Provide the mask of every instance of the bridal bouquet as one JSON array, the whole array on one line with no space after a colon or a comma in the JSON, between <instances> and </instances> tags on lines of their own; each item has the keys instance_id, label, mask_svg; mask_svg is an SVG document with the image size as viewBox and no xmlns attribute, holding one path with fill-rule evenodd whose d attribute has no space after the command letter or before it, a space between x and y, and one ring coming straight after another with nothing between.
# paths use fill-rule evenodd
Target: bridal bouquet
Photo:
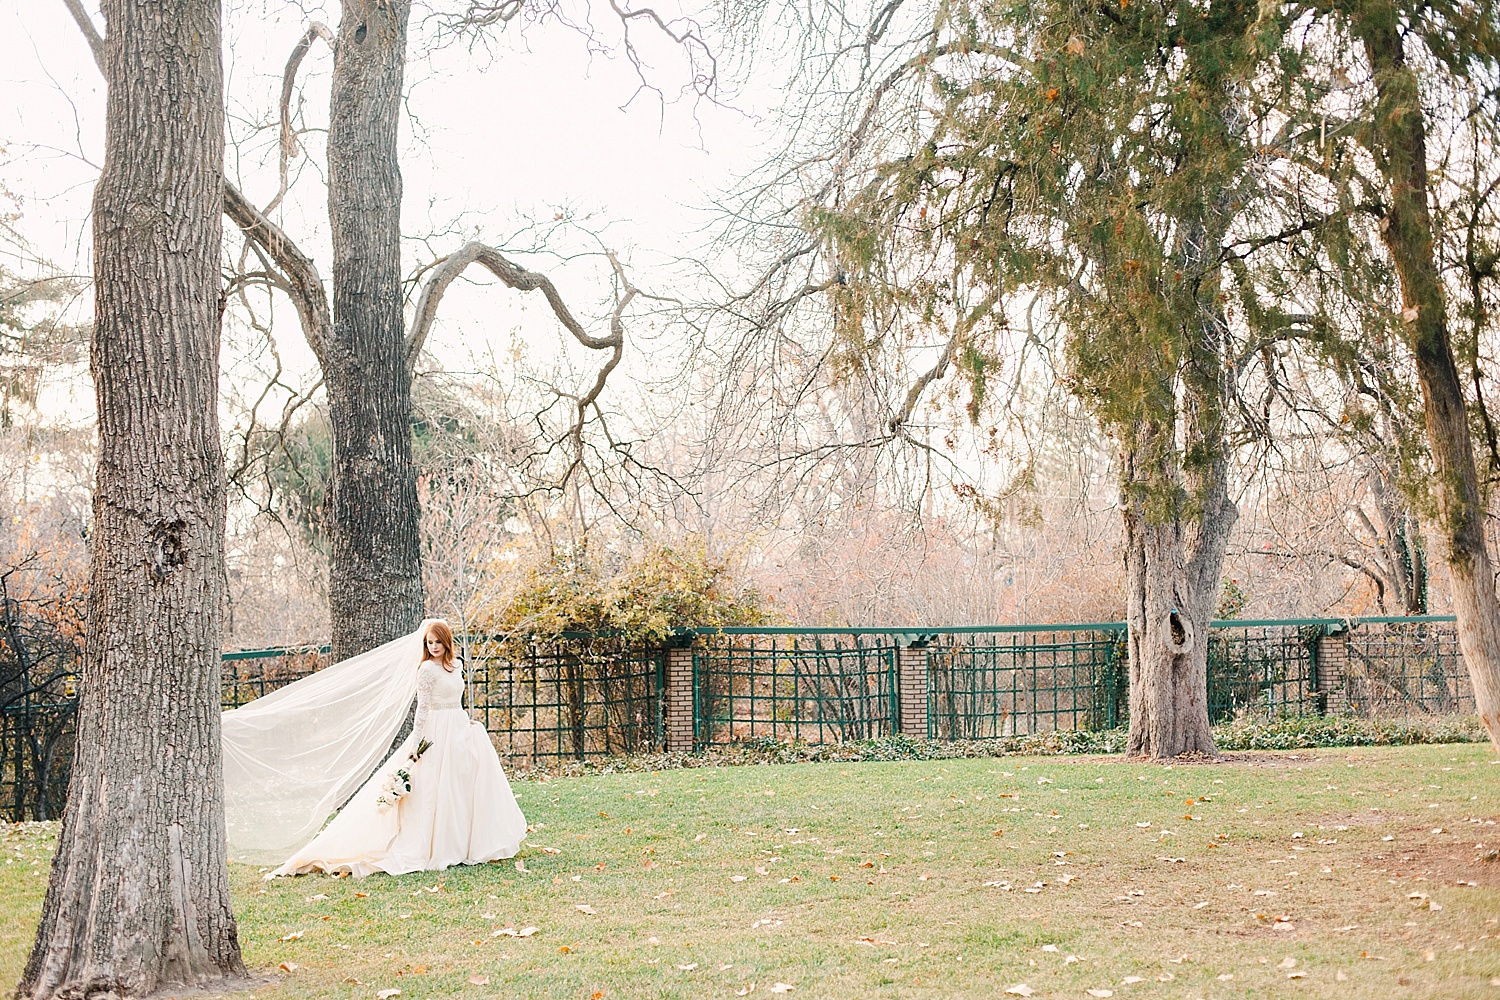
<instances>
[{"instance_id":1,"label":"bridal bouquet","mask_svg":"<svg viewBox=\"0 0 1500 1000\"><path fill-rule=\"evenodd\" d=\"M378 808L382 811L387 811L397 805L411 790L411 774L404 766L387 774L382 783L376 801ZM408 759L412 762L417 761L432 744L423 738Z\"/></svg>"}]
</instances>

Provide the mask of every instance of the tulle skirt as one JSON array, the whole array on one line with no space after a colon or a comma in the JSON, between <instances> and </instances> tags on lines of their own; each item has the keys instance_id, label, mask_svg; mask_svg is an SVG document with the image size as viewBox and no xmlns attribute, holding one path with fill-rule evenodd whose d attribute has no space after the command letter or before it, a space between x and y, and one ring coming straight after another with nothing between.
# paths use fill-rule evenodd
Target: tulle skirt
<instances>
[{"instance_id":1,"label":"tulle skirt","mask_svg":"<svg viewBox=\"0 0 1500 1000\"><path fill-rule=\"evenodd\" d=\"M440 869L459 864L478 864L514 856L526 835L526 823L484 727L470 720L464 709L434 709L429 712L426 729L431 745L415 764L406 760L419 741L414 733L385 761L322 832L271 875L348 871L358 878L378 871L394 874ZM404 765L411 775L411 790L392 807L383 809L378 801L388 774Z\"/></svg>"}]
</instances>

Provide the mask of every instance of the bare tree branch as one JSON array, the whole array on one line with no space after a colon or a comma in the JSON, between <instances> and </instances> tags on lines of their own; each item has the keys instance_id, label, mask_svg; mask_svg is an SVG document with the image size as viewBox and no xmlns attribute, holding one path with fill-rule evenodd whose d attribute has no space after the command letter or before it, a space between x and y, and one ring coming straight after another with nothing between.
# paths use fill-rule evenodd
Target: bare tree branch
<instances>
[{"instance_id":1,"label":"bare tree branch","mask_svg":"<svg viewBox=\"0 0 1500 1000\"><path fill-rule=\"evenodd\" d=\"M581 345L593 350L611 349L623 344L623 330L619 326L618 309L609 336L597 337L590 335L573 315L550 279L541 273L530 271L508 260L498 250L474 240L445 259L434 269L419 298L408 338L408 360L413 363L424 346L435 318L438 305L450 284L471 264L479 264L509 287L522 292L541 290L557 319ZM609 258L617 276L623 281L623 273L612 253ZM624 286L634 297L635 289L626 282Z\"/></svg>"},{"instance_id":2,"label":"bare tree branch","mask_svg":"<svg viewBox=\"0 0 1500 1000\"><path fill-rule=\"evenodd\" d=\"M97 67L103 72L104 52L104 39L101 35L83 6L81 0L63 0L64 5L74 19L90 47Z\"/></svg>"},{"instance_id":3,"label":"bare tree branch","mask_svg":"<svg viewBox=\"0 0 1500 1000\"><path fill-rule=\"evenodd\" d=\"M280 270L286 284L277 283L287 292L298 312L306 338L321 363L325 364L333 350L332 315L325 287L314 262L301 251L280 228L255 207L236 187L226 181L224 195L225 213L258 248L263 251Z\"/></svg>"},{"instance_id":4,"label":"bare tree branch","mask_svg":"<svg viewBox=\"0 0 1500 1000\"><path fill-rule=\"evenodd\" d=\"M615 306L610 318L608 335L591 336L571 312L553 283L546 275L528 270L507 259L497 250L477 241L472 241L436 265L422 290L408 335L408 366L413 367L430 333L440 302L448 287L469 265L478 264L510 288L525 292L540 290L548 302L556 318L578 343L591 350L609 350L611 354L588 391L579 397L554 389L559 397L574 399L575 417L565 438L572 444L573 458L562 480L566 483L584 463L583 433L590 408L594 408L609 376L622 360L624 342L623 314L639 291L630 282L614 252L606 253L614 273L618 289Z\"/></svg>"},{"instance_id":5,"label":"bare tree branch","mask_svg":"<svg viewBox=\"0 0 1500 1000\"><path fill-rule=\"evenodd\" d=\"M301 63L316 39L320 38L331 48L334 44L335 38L331 30L321 22L313 21L294 48L288 59L283 74L280 102L279 188L276 195L263 211L268 216L284 198L289 188L289 165L297 147L296 135L291 124L291 101L295 88L296 76Z\"/></svg>"},{"instance_id":6,"label":"bare tree branch","mask_svg":"<svg viewBox=\"0 0 1500 1000\"><path fill-rule=\"evenodd\" d=\"M313 261L302 252L279 227L253 205L227 178L224 183L224 213L281 269L283 281L273 281L291 297L301 319L304 334L321 363L328 357L332 347L332 314L325 287ZM79 0L63 0L88 42L101 69L104 42ZM327 27L313 25L307 35L322 37ZM311 39L304 35L303 54ZM289 61L289 72L295 72L295 66ZM301 56L294 53L294 60L300 63Z\"/></svg>"}]
</instances>

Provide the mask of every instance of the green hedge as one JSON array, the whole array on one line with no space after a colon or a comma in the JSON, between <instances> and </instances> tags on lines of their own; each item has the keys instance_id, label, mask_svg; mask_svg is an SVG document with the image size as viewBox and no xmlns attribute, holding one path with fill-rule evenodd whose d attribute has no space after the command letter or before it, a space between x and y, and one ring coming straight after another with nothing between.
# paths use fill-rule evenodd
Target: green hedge
<instances>
[{"instance_id":1,"label":"green hedge","mask_svg":"<svg viewBox=\"0 0 1500 1000\"><path fill-rule=\"evenodd\" d=\"M566 763L560 772L568 774L663 770L704 767L801 763L959 759L1030 755L1122 754L1126 744L1126 729L1098 731L1058 731L990 740L936 741L899 735L854 742L818 745L761 738L689 752L675 752ZM1257 723L1230 723L1215 728L1214 735L1219 751L1274 750L1332 747L1486 742L1489 736L1475 717L1376 720L1347 717L1304 717ZM548 772L536 771L531 774L542 778Z\"/></svg>"}]
</instances>

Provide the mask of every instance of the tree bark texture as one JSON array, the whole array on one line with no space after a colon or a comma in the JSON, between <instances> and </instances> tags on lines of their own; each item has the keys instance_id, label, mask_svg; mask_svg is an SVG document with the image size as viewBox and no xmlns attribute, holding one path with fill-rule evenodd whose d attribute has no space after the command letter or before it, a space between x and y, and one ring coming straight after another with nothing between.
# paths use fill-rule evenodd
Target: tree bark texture
<instances>
[{"instance_id":1,"label":"tree bark texture","mask_svg":"<svg viewBox=\"0 0 1500 1000\"><path fill-rule=\"evenodd\" d=\"M1216 755L1207 707L1207 657L1209 633L1228 536L1237 514L1227 489L1227 462L1220 456L1214 475L1204 477L1196 494L1203 511L1185 516L1178 510L1166 515L1153 500L1162 483L1178 480L1171 428L1143 422L1125 445L1122 470L1129 668L1129 725L1127 755L1167 760L1189 754Z\"/></svg>"},{"instance_id":2,"label":"tree bark texture","mask_svg":"<svg viewBox=\"0 0 1500 1000\"><path fill-rule=\"evenodd\" d=\"M1429 210L1424 118L1417 76L1406 60L1397 9L1384 3L1360 7L1353 26L1370 60L1377 90L1376 110L1367 142L1385 185L1386 204L1380 232L1401 283L1404 319L1422 391L1425 428L1433 467L1440 531L1451 584L1460 647L1469 670L1478 713L1500 751L1500 614L1492 563L1484 535L1485 511L1480 493L1466 403L1451 344Z\"/></svg>"},{"instance_id":3,"label":"tree bark texture","mask_svg":"<svg viewBox=\"0 0 1500 1000\"><path fill-rule=\"evenodd\" d=\"M412 454L411 380L405 335L401 283L401 178L397 150L410 0L343 0L335 50L328 145L329 205L333 251L333 336L321 355L334 442L330 508L330 602L333 659L341 660L414 630L423 618L418 500Z\"/></svg>"},{"instance_id":4,"label":"tree bark texture","mask_svg":"<svg viewBox=\"0 0 1500 1000\"><path fill-rule=\"evenodd\" d=\"M68 799L37 938L16 993L25 998L139 996L169 984L207 985L244 975L229 892L223 819L219 688L226 486L217 417L224 139L219 0L105 0L106 36L102 60L108 91L104 165L94 195L95 322L91 345L100 441L91 544L91 583L76 751Z\"/></svg>"},{"instance_id":5,"label":"tree bark texture","mask_svg":"<svg viewBox=\"0 0 1500 1000\"><path fill-rule=\"evenodd\" d=\"M1160 374L1165 386L1176 377L1178 388L1170 393L1180 409L1172 421L1141 419L1126 437L1122 466L1122 504L1127 576L1127 618L1130 671L1128 754L1164 760L1194 753L1216 756L1207 705L1207 662L1210 627L1220 591L1225 550L1238 511L1229 493L1229 466L1223 406L1227 325L1220 299L1220 247L1234 208L1228 190L1206 197L1198 215L1180 221L1184 235L1175 257L1182 278L1173 283L1175 313L1184 324L1185 364ZM1178 423L1183 437L1179 451Z\"/></svg>"}]
</instances>

